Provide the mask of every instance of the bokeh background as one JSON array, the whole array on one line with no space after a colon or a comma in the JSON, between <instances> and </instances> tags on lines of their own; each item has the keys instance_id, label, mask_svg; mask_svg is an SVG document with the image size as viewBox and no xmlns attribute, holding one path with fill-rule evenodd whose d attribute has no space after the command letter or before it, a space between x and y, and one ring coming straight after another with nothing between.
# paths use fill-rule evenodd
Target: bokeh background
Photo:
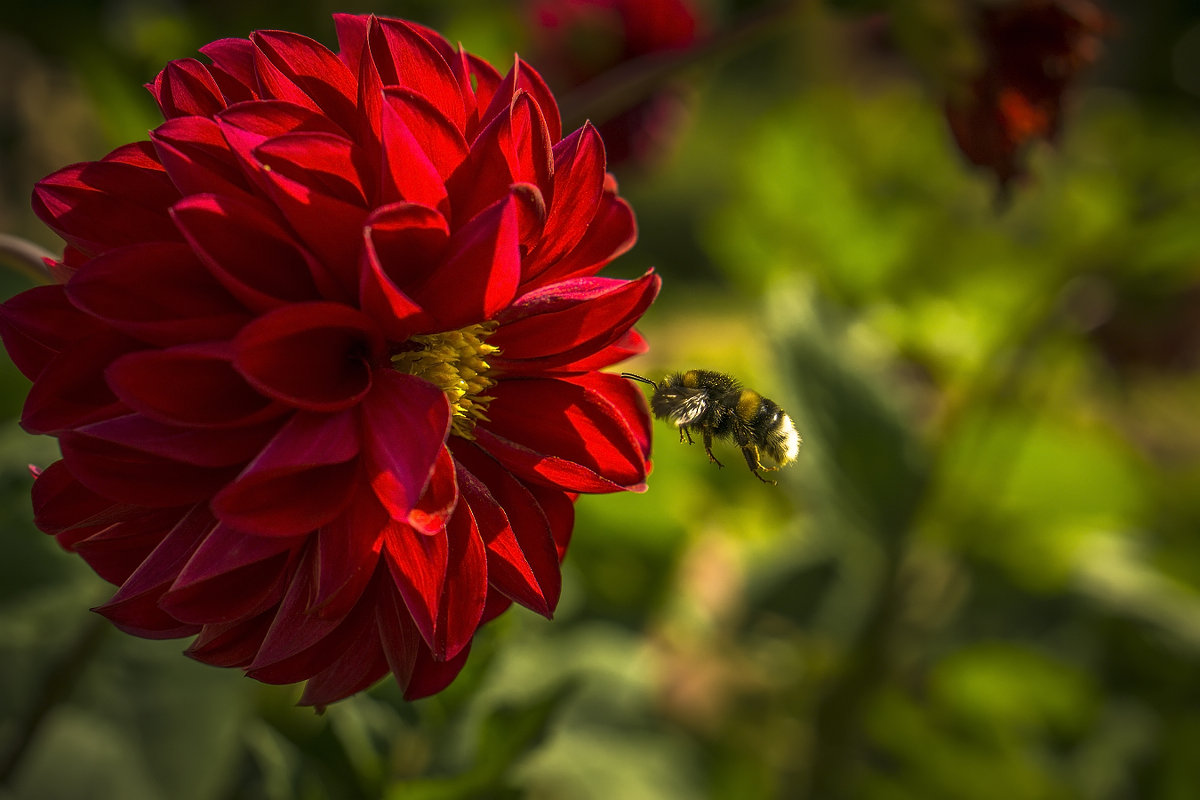
<instances>
[{"instance_id":1,"label":"bokeh background","mask_svg":"<svg viewBox=\"0 0 1200 800\"><path fill-rule=\"evenodd\" d=\"M561 604L553 623L516 608L482 631L463 675L442 695L409 704L389 682L320 713L294 706L299 694L186 660L182 642L148 642L118 634L89 611L110 589L31 525L28 465L53 461L55 442L25 435L16 423L28 384L5 358L0 373L0 798L94 798L202 800L536 798L540 799L863 798L886 800L1087 798L1187 800L1200 794L1200 2L1105 2L1100 45L1062 95L1059 134L1027 143L1027 176L1005 183L960 152L943 112L988 57L974 3L955 0L832 0L795 3L695 0L695 29L649 54L628 49L628 33L549 32L530 4L464 0L392 0L361 8L327 1L48 0L7 6L0 21L0 231L59 248L27 207L33 182L57 168L143 137L160 119L144 84L165 64L216 38L281 27L333 44L332 11L368 11L420 20L501 65L517 50L552 77L570 123L605 118L652 89L632 118L641 131L611 164L639 216L640 242L609 273L630 277L653 265L665 279L662 295L641 324L652 350L626 367L651 377L690 366L730 371L792 414L806 443L774 488L752 478L733 447L718 448L722 471L660 423L647 493L581 498ZM31 276L11 268L0 274L3 298L33 285Z\"/></svg>"}]
</instances>

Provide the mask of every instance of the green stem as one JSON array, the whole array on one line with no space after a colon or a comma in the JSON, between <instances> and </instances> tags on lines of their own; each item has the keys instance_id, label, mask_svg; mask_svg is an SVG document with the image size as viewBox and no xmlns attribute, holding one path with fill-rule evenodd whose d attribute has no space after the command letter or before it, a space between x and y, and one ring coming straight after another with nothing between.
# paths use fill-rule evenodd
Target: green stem
<instances>
[{"instance_id":1,"label":"green stem","mask_svg":"<svg viewBox=\"0 0 1200 800\"><path fill-rule=\"evenodd\" d=\"M85 622L76 639L62 656L47 669L31 705L26 713L16 726L15 739L11 748L0 761L0 786L10 784L20 766L25 755L35 740L43 722L51 710L68 697L81 678L88 663L95 654L110 629L108 621L98 615L92 614Z\"/></svg>"},{"instance_id":2,"label":"green stem","mask_svg":"<svg viewBox=\"0 0 1200 800\"><path fill-rule=\"evenodd\" d=\"M54 255L40 246L27 240L12 235L0 233L0 261L10 265L18 271L32 278L40 283L48 283L48 278L44 260L48 258L53 259Z\"/></svg>"}]
</instances>

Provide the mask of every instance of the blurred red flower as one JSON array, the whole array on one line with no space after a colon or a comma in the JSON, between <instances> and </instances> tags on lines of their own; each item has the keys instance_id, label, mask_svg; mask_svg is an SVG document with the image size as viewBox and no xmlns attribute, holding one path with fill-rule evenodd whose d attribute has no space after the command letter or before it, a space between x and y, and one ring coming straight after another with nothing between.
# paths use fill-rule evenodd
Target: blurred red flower
<instances>
[{"instance_id":1,"label":"blurred red flower","mask_svg":"<svg viewBox=\"0 0 1200 800\"><path fill-rule=\"evenodd\" d=\"M153 639L196 635L188 654L269 683L308 682L301 703L323 705L365 689L390 671L411 699L440 691L459 673L477 628L515 602L548 616L556 605L576 494L641 489L648 469L649 421L641 393L625 379L596 371L645 348L632 326L658 293L657 276L618 281L594 274L635 242L634 216L606 173L603 145L590 125L562 138L557 104L540 77L518 58L506 76L427 29L398 19L338 15L339 54L301 35L267 30L201 47L211 65L190 58L170 63L149 86L167 120L144 141L119 148L100 161L69 166L37 184L33 208L68 243L62 261L47 265L58 283L21 293L0 308L0 331L15 363L33 381L21 424L59 439L63 457L39 474L32 490L37 523L120 589L99 611L124 631Z\"/></svg>"},{"instance_id":2,"label":"blurred red flower","mask_svg":"<svg viewBox=\"0 0 1200 800\"><path fill-rule=\"evenodd\" d=\"M1059 133L1063 99L1080 71L1095 61L1100 52L1100 35L1110 28L1109 18L1089 0L1016 0L1005 3L983 5L978 9L977 30L984 64L963 91L948 100L945 111L953 134L962 152L973 163L993 171L1003 191L1010 181L1025 174L1024 158L1029 145L1039 139L1053 141Z\"/></svg>"},{"instance_id":3,"label":"blurred red flower","mask_svg":"<svg viewBox=\"0 0 1200 800\"><path fill-rule=\"evenodd\" d=\"M687 49L696 43L701 25L697 11L691 0L530 0L529 7L534 36L532 57L557 89L579 87L619 66L645 56ZM676 86L660 87L648 96L631 97L627 106L598 124L611 163L644 163L658 155L677 128L685 108Z\"/></svg>"}]
</instances>

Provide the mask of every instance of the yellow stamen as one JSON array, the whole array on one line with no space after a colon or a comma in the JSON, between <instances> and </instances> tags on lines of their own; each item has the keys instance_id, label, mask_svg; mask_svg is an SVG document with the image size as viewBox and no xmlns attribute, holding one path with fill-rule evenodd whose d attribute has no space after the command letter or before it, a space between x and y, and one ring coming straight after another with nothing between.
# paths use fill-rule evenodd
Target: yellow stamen
<instances>
[{"instance_id":1,"label":"yellow stamen","mask_svg":"<svg viewBox=\"0 0 1200 800\"><path fill-rule=\"evenodd\" d=\"M486 322L443 333L413 335L407 342L409 349L391 356L391 363L396 370L423 378L436 386L446 394L452 409L451 433L467 439L474 439L473 431L477 420L487 421L486 409L492 398L482 394L496 383L489 375L490 367L486 359L500 351L496 346L486 344L485 339L497 328L494 322Z\"/></svg>"}]
</instances>

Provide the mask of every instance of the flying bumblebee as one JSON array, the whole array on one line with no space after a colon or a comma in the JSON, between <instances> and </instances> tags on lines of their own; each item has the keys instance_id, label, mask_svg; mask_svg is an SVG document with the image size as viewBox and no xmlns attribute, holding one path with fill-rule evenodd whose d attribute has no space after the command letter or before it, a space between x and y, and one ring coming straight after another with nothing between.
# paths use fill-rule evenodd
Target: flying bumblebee
<instances>
[{"instance_id":1,"label":"flying bumblebee","mask_svg":"<svg viewBox=\"0 0 1200 800\"><path fill-rule=\"evenodd\" d=\"M711 462L723 467L711 451L713 439L731 439L739 446L752 473L762 482L776 484L760 474L759 470L774 471L796 459L801 440L790 417L774 402L743 386L733 377L710 370L690 370L668 375L659 383L631 373L622 373L622 377L646 383L655 388L649 405L656 418L665 420L680 428L680 442L693 443L691 431L702 433L705 451ZM760 460L760 450L775 462L777 466L764 466Z\"/></svg>"}]
</instances>

